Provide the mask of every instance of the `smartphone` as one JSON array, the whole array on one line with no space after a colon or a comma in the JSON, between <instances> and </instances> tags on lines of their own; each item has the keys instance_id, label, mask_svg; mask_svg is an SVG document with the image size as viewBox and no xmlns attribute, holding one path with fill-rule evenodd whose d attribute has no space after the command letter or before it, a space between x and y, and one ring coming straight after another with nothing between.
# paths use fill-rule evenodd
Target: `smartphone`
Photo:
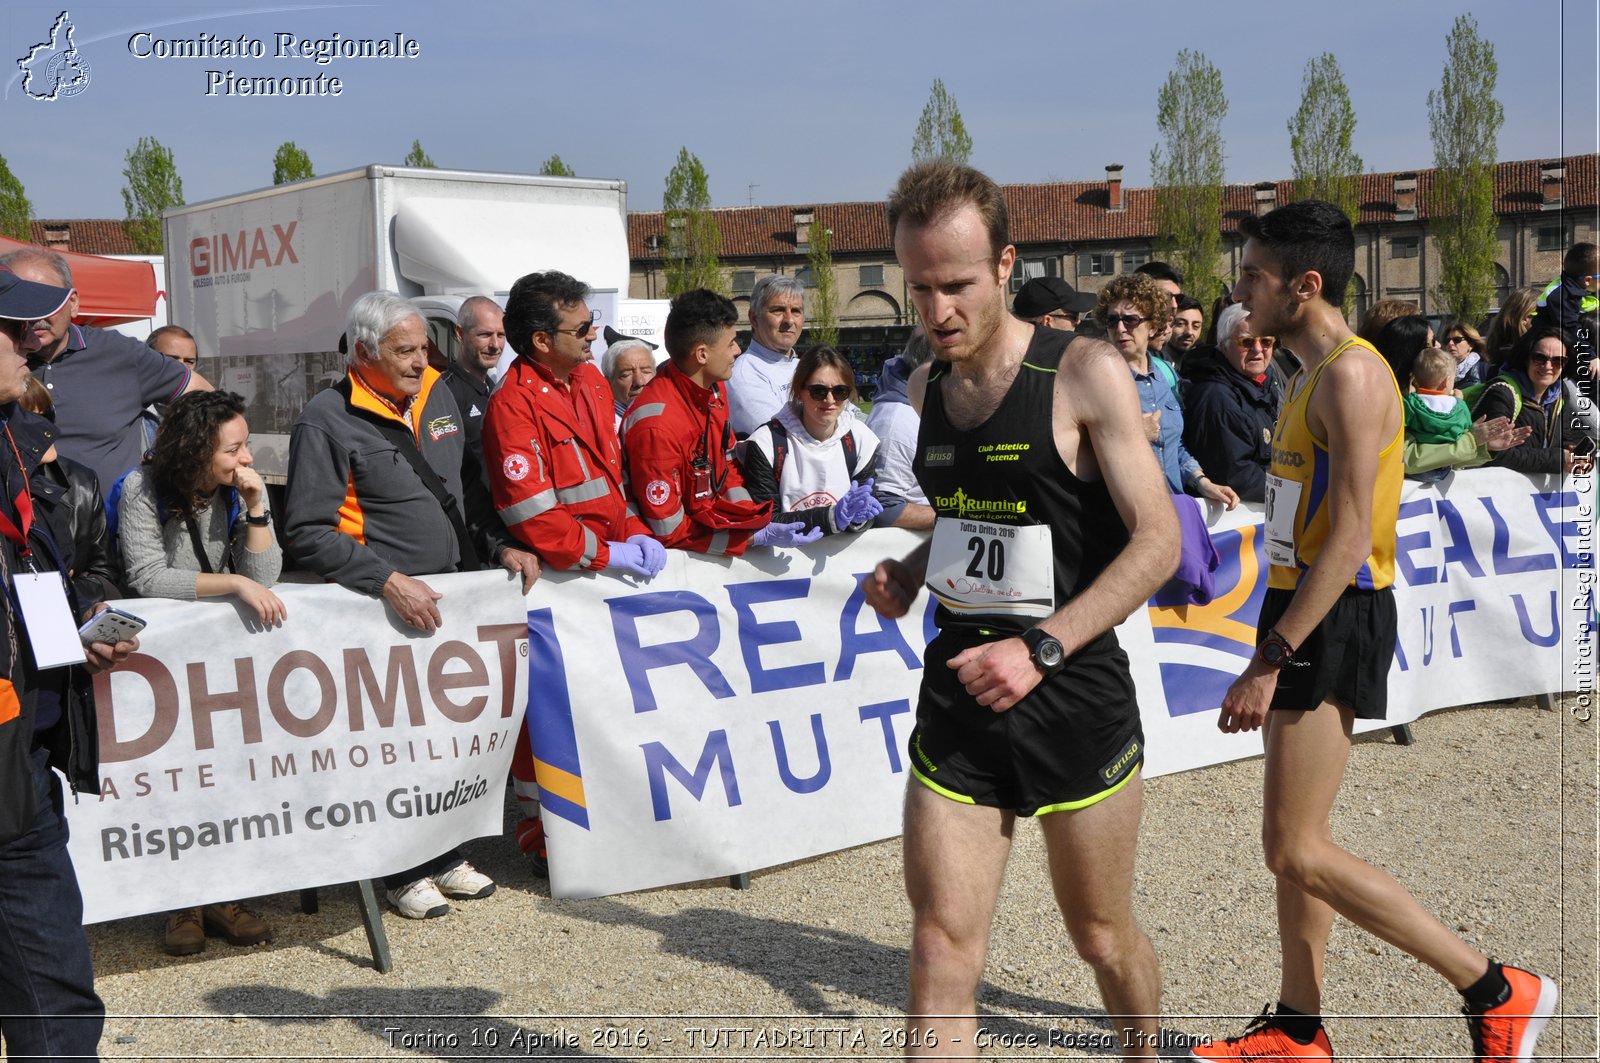
<instances>
[{"instance_id":1,"label":"smartphone","mask_svg":"<svg viewBox=\"0 0 1600 1063\"><path fill-rule=\"evenodd\" d=\"M1594 436L1589 435L1585 435L1577 441L1573 447L1573 453L1575 457L1586 457L1591 455L1595 452L1596 446L1596 440Z\"/></svg>"},{"instance_id":2,"label":"smartphone","mask_svg":"<svg viewBox=\"0 0 1600 1063\"><path fill-rule=\"evenodd\" d=\"M133 638L147 626L145 620L114 607L108 607L80 627L79 634L83 645L99 642L113 645Z\"/></svg>"}]
</instances>

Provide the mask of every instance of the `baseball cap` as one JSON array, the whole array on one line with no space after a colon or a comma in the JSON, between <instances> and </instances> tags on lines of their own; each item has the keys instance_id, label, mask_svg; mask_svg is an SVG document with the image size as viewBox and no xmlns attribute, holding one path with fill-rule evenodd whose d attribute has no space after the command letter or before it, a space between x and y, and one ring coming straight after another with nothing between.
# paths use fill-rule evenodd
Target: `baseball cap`
<instances>
[{"instance_id":1,"label":"baseball cap","mask_svg":"<svg viewBox=\"0 0 1600 1063\"><path fill-rule=\"evenodd\" d=\"M0 318L19 320L34 320L49 317L62 307L70 297L72 289L47 285L24 280L8 269L0 266Z\"/></svg>"},{"instance_id":2,"label":"baseball cap","mask_svg":"<svg viewBox=\"0 0 1600 1063\"><path fill-rule=\"evenodd\" d=\"M1058 310L1082 314L1094 309L1098 301L1096 297L1090 294L1077 292L1070 284L1060 278L1047 276L1030 279L1021 287L1015 298L1012 310L1016 316L1024 318L1035 318Z\"/></svg>"}]
</instances>

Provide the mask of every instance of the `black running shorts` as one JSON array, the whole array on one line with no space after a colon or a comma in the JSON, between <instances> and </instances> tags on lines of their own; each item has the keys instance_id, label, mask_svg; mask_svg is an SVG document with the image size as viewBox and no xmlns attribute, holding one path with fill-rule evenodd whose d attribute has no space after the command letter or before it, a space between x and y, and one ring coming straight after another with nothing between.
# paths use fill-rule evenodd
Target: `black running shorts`
<instances>
[{"instance_id":1,"label":"black running shorts","mask_svg":"<svg viewBox=\"0 0 1600 1063\"><path fill-rule=\"evenodd\" d=\"M1357 719L1385 719L1387 704L1387 682L1397 640L1397 612L1392 587L1377 591L1347 588L1311 635L1307 637L1280 671L1271 710L1311 711L1328 700L1350 709ZM1285 613L1295 591L1267 588L1258 623L1258 641Z\"/></svg>"},{"instance_id":2,"label":"black running shorts","mask_svg":"<svg viewBox=\"0 0 1600 1063\"><path fill-rule=\"evenodd\" d=\"M967 630L941 633L927 648L916 724L908 744L913 773L922 784L955 801L1013 810L1024 817L1085 807L1111 795L1128 782L1143 763L1144 742L1135 692L1126 657L1110 635L1070 658L1062 671L1043 681L1011 709L999 713L979 704L965 691L947 662L968 647L1004 637Z\"/></svg>"}]
</instances>

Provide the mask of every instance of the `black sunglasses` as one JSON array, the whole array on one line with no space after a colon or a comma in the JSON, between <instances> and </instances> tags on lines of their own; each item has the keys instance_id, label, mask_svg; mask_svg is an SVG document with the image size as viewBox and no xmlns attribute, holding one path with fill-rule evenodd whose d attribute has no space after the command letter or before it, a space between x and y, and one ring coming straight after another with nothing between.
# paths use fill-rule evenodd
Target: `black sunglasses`
<instances>
[{"instance_id":1,"label":"black sunglasses","mask_svg":"<svg viewBox=\"0 0 1600 1063\"><path fill-rule=\"evenodd\" d=\"M842 403L848 399L853 389L848 385L836 385L831 387L820 384L807 385L806 391L814 401L822 402L831 394L834 400Z\"/></svg>"},{"instance_id":2,"label":"black sunglasses","mask_svg":"<svg viewBox=\"0 0 1600 1063\"><path fill-rule=\"evenodd\" d=\"M557 328L550 331L558 334L567 333L581 338L595 329L599 314L595 311L586 322L570 328Z\"/></svg>"}]
</instances>

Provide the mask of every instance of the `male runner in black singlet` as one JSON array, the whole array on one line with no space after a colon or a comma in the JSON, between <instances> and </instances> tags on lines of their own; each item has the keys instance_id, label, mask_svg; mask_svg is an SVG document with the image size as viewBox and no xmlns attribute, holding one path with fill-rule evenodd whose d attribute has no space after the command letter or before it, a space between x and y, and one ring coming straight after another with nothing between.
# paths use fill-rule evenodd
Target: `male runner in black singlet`
<instances>
[{"instance_id":1,"label":"male runner in black singlet","mask_svg":"<svg viewBox=\"0 0 1600 1063\"><path fill-rule=\"evenodd\" d=\"M868 601L884 616L904 616L925 581L939 600L939 635L928 647L910 758L916 779L907 789L904 839L905 876L914 916L907 1052L915 1056L975 1054L976 992L1016 816L1039 816L1055 892L1076 950L1092 967L1126 1057L1155 1057L1160 980L1154 951L1132 917L1131 897L1144 743L1127 662L1111 630L1171 576L1178 554L1177 518L1144 433L1133 383L1114 347L1033 326L1006 313L1004 292L1015 260L1002 193L984 174L936 160L905 172L888 203L896 254L937 359L910 379L910 400L923 417L914 469L938 517L932 540L902 561L886 560L864 582Z\"/></svg>"}]
</instances>

